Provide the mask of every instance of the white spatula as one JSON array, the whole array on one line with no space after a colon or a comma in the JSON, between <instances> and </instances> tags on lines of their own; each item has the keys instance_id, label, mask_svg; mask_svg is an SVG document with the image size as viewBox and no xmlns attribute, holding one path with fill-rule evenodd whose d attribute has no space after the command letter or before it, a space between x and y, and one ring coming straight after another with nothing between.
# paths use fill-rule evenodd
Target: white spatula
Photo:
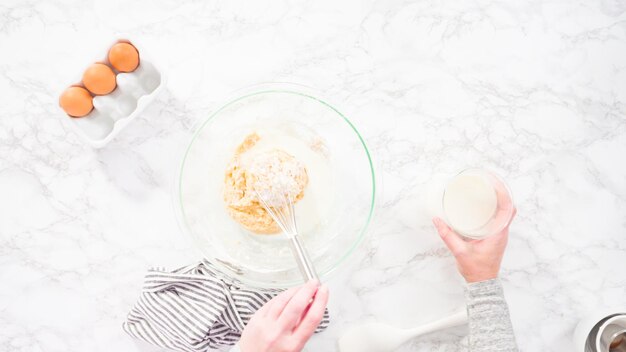
<instances>
[{"instance_id":1,"label":"white spatula","mask_svg":"<svg viewBox=\"0 0 626 352\"><path fill-rule=\"evenodd\" d=\"M463 325L467 323L467 314L465 308L448 317L426 324L413 328L403 329L380 323L368 323L356 326L351 328L338 339L338 344L340 352L388 352L394 350L412 338L447 328Z\"/></svg>"}]
</instances>

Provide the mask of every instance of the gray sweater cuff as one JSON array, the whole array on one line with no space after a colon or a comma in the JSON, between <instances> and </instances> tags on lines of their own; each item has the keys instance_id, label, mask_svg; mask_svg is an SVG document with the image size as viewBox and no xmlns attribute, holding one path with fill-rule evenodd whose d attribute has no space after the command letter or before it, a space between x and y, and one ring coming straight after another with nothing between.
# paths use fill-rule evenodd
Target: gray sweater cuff
<instances>
[{"instance_id":1,"label":"gray sweater cuff","mask_svg":"<svg viewBox=\"0 0 626 352\"><path fill-rule=\"evenodd\" d=\"M466 284L465 294L467 301L467 305L470 335L469 336L469 348L470 352L514 352L518 351L507 305L504 296L502 285L498 278L479 282Z\"/></svg>"},{"instance_id":2,"label":"gray sweater cuff","mask_svg":"<svg viewBox=\"0 0 626 352\"><path fill-rule=\"evenodd\" d=\"M465 292L466 294L466 298L471 301L473 299L484 297L493 296L503 296L503 290L501 282L499 278L495 278L493 279L477 282L467 284Z\"/></svg>"}]
</instances>

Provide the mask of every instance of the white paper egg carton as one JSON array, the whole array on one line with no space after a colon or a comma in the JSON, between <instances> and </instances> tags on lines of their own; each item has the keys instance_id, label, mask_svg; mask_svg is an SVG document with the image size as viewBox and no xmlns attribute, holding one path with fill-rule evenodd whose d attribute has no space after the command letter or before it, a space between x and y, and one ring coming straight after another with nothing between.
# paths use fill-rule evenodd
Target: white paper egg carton
<instances>
[{"instance_id":1,"label":"white paper egg carton","mask_svg":"<svg viewBox=\"0 0 626 352\"><path fill-rule=\"evenodd\" d=\"M119 42L129 42L139 51L140 64L135 71L126 73L117 73L116 78L117 85L114 91L106 95L94 96L93 101L94 109L87 115L83 117L71 117L63 112L63 118L68 121L73 130L83 137L89 144L96 148L101 148L109 142L153 101L164 85L164 77L161 71L147 54L146 50L135 41L124 39L119 39L104 47L104 53L91 62L87 63L74 84L82 86L81 82L83 73L88 66L94 63L99 62L108 64L108 51L115 44Z\"/></svg>"}]
</instances>

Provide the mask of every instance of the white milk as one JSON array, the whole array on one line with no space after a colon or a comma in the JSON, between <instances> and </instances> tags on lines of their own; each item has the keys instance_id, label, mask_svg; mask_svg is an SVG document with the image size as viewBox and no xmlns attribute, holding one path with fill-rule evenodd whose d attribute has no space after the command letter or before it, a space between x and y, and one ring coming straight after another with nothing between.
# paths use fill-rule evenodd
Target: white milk
<instances>
[{"instance_id":1,"label":"white milk","mask_svg":"<svg viewBox=\"0 0 626 352\"><path fill-rule=\"evenodd\" d=\"M474 174L461 174L453 179L446 187L443 199L443 209L450 226L463 234L475 234L477 230L485 226L492 218L495 214L497 209L497 199L496 192L494 188L487 178Z\"/></svg>"}]
</instances>

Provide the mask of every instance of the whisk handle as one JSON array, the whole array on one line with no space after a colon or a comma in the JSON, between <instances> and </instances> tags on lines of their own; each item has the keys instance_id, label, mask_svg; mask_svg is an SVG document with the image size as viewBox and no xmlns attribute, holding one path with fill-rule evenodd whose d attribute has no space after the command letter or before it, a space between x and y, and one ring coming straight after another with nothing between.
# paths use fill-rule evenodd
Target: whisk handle
<instances>
[{"instance_id":1,"label":"whisk handle","mask_svg":"<svg viewBox=\"0 0 626 352\"><path fill-rule=\"evenodd\" d=\"M299 268L303 276L307 281L314 280L320 280L315 270L312 262L306 250L302 244L298 235L290 236L291 242L291 247L297 259Z\"/></svg>"}]
</instances>

